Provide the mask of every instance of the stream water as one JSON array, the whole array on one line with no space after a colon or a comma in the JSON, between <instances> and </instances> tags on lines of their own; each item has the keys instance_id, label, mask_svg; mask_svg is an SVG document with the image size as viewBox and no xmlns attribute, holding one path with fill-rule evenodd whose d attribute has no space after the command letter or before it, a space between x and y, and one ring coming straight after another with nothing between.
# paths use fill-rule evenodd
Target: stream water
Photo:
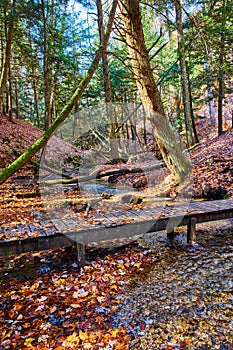
<instances>
[{"instance_id":1,"label":"stream water","mask_svg":"<svg viewBox=\"0 0 233 350\"><path fill-rule=\"evenodd\" d=\"M87 193L99 195L100 194L105 193L113 195L116 194L122 194L127 192L130 190L135 190L131 187L127 186L113 185L111 185L103 181L95 181L95 183L83 183L79 185L81 193L87 192Z\"/></svg>"},{"instance_id":2,"label":"stream water","mask_svg":"<svg viewBox=\"0 0 233 350\"><path fill-rule=\"evenodd\" d=\"M207 349L233 350L233 252L232 221L228 222L227 228L215 227L204 229L198 231L198 242L205 248L200 251L188 251L184 249L178 249L172 250L166 247L164 237L157 238L153 242L153 236L148 236L147 245L154 245L159 246L158 255L158 260L150 269L145 277L145 271L141 271L130 283L125 295L121 299L120 311L113 317L113 325L117 327L124 325L132 338L130 349L141 349L145 350L162 349L181 349L202 350Z\"/></svg>"}]
</instances>

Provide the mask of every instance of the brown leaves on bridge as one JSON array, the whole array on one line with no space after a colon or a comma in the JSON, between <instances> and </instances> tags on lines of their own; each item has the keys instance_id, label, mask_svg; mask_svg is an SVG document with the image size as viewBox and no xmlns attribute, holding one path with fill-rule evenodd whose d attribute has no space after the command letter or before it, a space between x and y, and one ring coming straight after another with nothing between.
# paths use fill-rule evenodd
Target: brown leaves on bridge
<instances>
[{"instance_id":1,"label":"brown leaves on bridge","mask_svg":"<svg viewBox=\"0 0 233 350\"><path fill-rule=\"evenodd\" d=\"M0 340L1 346L5 349L41 349L45 350L52 349L110 349L127 350L130 337L124 328L114 328L111 322L112 315L117 311L123 294L131 276L149 266L156 260L155 254L150 251L142 250L133 245L113 255L108 255L103 259L98 258L94 261L90 261L79 273L74 269L72 263L66 264L69 259L70 254L60 250L54 253L27 254L13 259L8 258L4 261L0 261L1 284L0 289L1 304L0 309L0 325L1 331Z\"/></svg>"}]
</instances>

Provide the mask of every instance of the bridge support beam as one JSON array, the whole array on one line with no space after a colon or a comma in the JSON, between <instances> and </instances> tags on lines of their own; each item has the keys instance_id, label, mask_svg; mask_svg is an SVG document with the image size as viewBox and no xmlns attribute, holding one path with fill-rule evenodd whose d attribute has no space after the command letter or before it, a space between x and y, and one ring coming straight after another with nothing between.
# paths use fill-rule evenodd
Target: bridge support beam
<instances>
[{"instance_id":1,"label":"bridge support beam","mask_svg":"<svg viewBox=\"0 0 233 350\"><path fill-rule=\"evenodd\" d=\"M196 241L196 227L197 219L195 217L191 217L188 222L187 238L187 242L188 244Z\"/></svg>"},{"instance_id":2,"label":"bridge support beam","mask_svg":"<svg viewBox=\"0 0 233 350\"><path fill-rule=\"evenodd\" d=\"M175 234L174 230L167 232L167 235L168 243L171 248L174 247L175 244L174 243Z\"/></svg>"},{"instance_id":3,"label":"bridge support beam","mask_svg":"<svg viewBox=\"0 0 233 350\"><path fill-rule=\"evenodd\" d=\"M84 266L86 262L85 245L78 243L76 245L77 263L78 267L80 267Z\"/></svg>"}]
</instances>

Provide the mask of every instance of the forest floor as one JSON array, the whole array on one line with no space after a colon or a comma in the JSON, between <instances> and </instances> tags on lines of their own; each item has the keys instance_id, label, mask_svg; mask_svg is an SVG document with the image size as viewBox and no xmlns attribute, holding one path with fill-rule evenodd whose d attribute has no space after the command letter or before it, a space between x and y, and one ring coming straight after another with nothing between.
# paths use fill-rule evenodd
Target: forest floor
<instances>
[{"instance_id":1,"label":"forest floor","mask_svg":"<svg viewBox=\"0 0 233 350\"><path fill-rule=\"evenodd\" d=\"M216 136L213 128L205 126L204 122L201 128L199 125L201 142L193 148L189 154L193 167L188 183L188 199L217 199L232 198L233 192L233 129L228 129L220 137ZM2 185L0 187L1 200L0 205L0 216L1 224L31 223L37 217L35 213L43 209L38 183L38 166L34 163L29 163ZM43 133L30 124L17 120L13 124L2 116L0 132L0 171L15 159ZM167 174L166 168L161 167L160 169L145 171L141 173L121 175L109 177L108 181L117 186L126 186L129 190L133 190L133 195L144 198L154 196L155 185L160 185ZM61 157L62 162L65 152L74 159L80 158L86 160L89 151L78 151L58 137L53 137L50 149L50 153L54 154L54 159ZM86 198L90 196L85 190L81 191L73 186L65 190L65 195L72 203L72 207L76 214L82 218L85 212L80 209L86 205ZM98 171L121 170L127 168L138 168L145 169L151 165L151 160L128 164L106 165L95 166L91 169L94 173ZM100 210L113 210L117 208L128 209L135 207L134 200L115 202L103 200L98 205ZM167 187L162 186L162 196L172 200L179 200L179 187L169 183ZM40 162L41 152L33 158L34 162ZM72 166L75 174L75 165L68 163L65 167L69 170ZM162 162L154 158L155 164ZM47 172L50 178L51 172Z\"/></svg>"},{"instance_id":2,"label":"forest floor","mask_svg":"<svg viewBox=\"0 0 233 350\"><path fill-rule=\"evenodd\" d=\"M216 127L212 127L208 126L206 121L202 121L202 124L198 125L200 142L188 153L193 166L192 174L190 179L193 184L193 197L199 197L201 198L211 196L210 189L216 190L220 187L226 190L230 197L233 193L232 175L233 177L233 129L227 128L219 138L216 134ZM20 120L16 120L13 124L5 117L1 115L0 124L0 171L10 164L14 160L38 138L43 132L32 125ZM66 153L73 157L85 158L89 151L78 151L72 146L57 137L53 137L50 149L56 158L61 154L61 158ZM35 173L35 164L30 163L14 175L9 181L10 182L16 178L33 177ZM129 167L128 163L119 165L101 165L98 170L109 170L109 169ZM33 160L39 163L41 159L41 151L34 156ZM147 166L148 164L138 163L130 166ZM155 175L151 171L151 178ZM137 178L131 180L136 182Z\"/></svg>"},{"instance_id":3,"label":"forest floor","mask_svg":"<svg viewBox=\"0 0 233 350\"><path fill-rule=\"evenodd\" d=\"M148 320L146 314L141 318L129 316L130 308L141 307L146 312L145 300L140 302L140 289L136 289L133 297L127 302L126 298L136 281L146 282L152 267L161 262L161 251L169 249L164 247L158 249L156 246L134 242L129 245L121 247L95 250L91 249L87 250L87 265L78 272L75 260L75 250L63 249L0 258L0 273L1 277L0 294L1 301L0 310L0 349L39 349L43 350L54 349L106 349L126 350L131 349L192 349L222 349L231 350L233 346L230 340L232 332L232 324L230 320L232 316L232 296L225 291L227 297L219 296L218 302L225 305L220 325L217 320L208 323L208 311L212 318L216 310L212 312L208 302L203 306L205 315L194 321L191 316L187 324L181 323L179 331L173 332L171 322L167 330L164 319L161 326L157 326L155 334L151 332L152 325L159 322L158 318ZM215 137L213 128L204 127L202 131L202 142L191 150L190 155L193 165L191 180L194 197L205 199L232 198L233 190L233 129L227 130L221 137ZM37 192L38 188L34 180L35 164L29 164L0 187L0 217L1 225L12 225L16 223L30 223L35 219L34 213L41 210L41 199ZM11 123L2 116L0 132L0 168L4 168L37 138L42 132L31 125L21 121ZM226 234L228 241L227 246L232 247L231 239L232 221L226 221L216 228L215 224L198 225L198 232L217 233ZM76 156L86 156L85 150L78 152L57 137L54 142L54 154L59 153L60 146ZM141 173L137 176L128 175L127 183L145 182ZM153 283L154 293L150 303L155 315L158 305L152 303L158 291ZM177 188L170 188L167 194L171 199L176 199ZM164 261L157 273L163 277ZM125 302L128 306L126 316L122 310ZM230 250L222 253L229 261ZM227 261L223 267L226 275L228 267ZM125 181L125 177L119 177L118 182ZM172 306L168 304L163 306L172 310ZM40 154L33 159L39 162ZM219 288L219 281L212 281ZM125 317L128 323L120 322ZM198 334L195 330L197 322L198 323ZM207 335L212 332L213 339ZM204 287L197 285L196 290ZM207 253L202 253L205 260ZM217 274L221 275L220 266ZM154 178L153 171L149 175ZM148 290L145 298L149 298ZM144 167L149 164L139 164ZM108 166L101 169L107 170ZM122 168L129 165L121 165Z\"/></svg>"}]
</instances>

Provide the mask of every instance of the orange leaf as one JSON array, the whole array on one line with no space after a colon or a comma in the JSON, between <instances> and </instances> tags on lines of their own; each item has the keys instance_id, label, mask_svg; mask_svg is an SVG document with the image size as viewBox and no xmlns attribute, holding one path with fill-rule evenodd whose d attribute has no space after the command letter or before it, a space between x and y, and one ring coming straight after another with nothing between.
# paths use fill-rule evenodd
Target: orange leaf
<instances>
[{"instance_id":1,"label":"orange leaf","mask_svg":"<svg viewBox=\"0 0 233 350\"><path fill-rule=\"evenodd\" d=\"M26 347L30 347L33 345L31 344L33 340L34 342L34 338L27 338L24 343L24 344Z\"/></svg>"},{"instance_id":2,"label":"orange leaf","mask_svg":"<svg viewBox=\"0 0 233 350\"><path fill-rule=\"evenodd\" d=\"M50 313L54 313L57 309L57 308L54 304L54 306L50 308Z\"/></svg>"},{"instance_id":3,"label":"orange leaf","mask_svg":"<svg viewBox=\"0 0 233 350\"><path fill-rule=\"evenodd\" d=\"M69 336L67 338L63 343L62 345L65 346L71 346L75 344L76 346L79 342L79 339L76 332L73 333Z\"/></svg>"},{"instance_id":4,"label":"orange leaf","mask_svg":"<svg viewBox=\"0 0 233 350\"><path fill-rule=\"evenodd\" d=\"M15 305L14 303L14 308L17 312L18 311L22 308L22 305L17 303Z\"/></svg>"},{"instance_id":5,"label":"orange leaf","mask_svg":"<svg viewBox=\"0 0 233 350\"><path fill-rule=\"evenodd\" d=\"M14 317L14 310L10 310L9 313L9 317L12 318Z\"/></svg>"},{"instance_id":6,"label":"orange leaf","mask_svg":"<svg viewBox=\"0 0 233 350\"><path fill-rule=\"evenodd\" d=\"M71 304L70 306L74 308L80 308L81 307L80 304Z\"/></svg>"},{"instance_id":7,"label":"orange leaf","mask_svg":"<svg viewBox=\"0 0 233 350\"><path fill-rule=\"evenodd\" d=\"M107 299L103 296L98 296L97 299L99 303L101 303Z\"/></svg>"},{"instance_id":8,"label":"orange leaf","mask_svg":"<svg viewBox=\"0 0 233 350\"><path fill-rule=\"evenodd\" d=\"M81 329L79 332L79 336L82 341L89 339L88 338L88 334L87 333L82 331Z\"/></svg>"}]
</instances>

